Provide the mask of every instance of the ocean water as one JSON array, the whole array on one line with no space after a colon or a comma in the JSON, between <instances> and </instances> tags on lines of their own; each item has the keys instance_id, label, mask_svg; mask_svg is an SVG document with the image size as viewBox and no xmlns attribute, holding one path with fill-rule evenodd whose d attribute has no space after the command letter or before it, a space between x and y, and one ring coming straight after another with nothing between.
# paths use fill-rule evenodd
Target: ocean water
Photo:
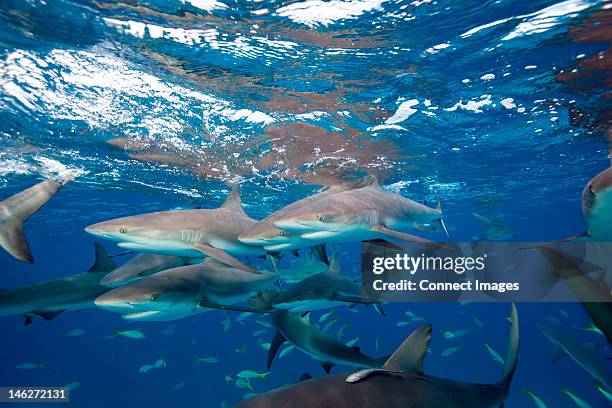
<instances>
[{"instance_id":1,"label":"ocean water","mask_svg":"<svg viewBox=\"0 0 612 408\"><path fill-rule=\"evenodd\" d=\"M495 1L369 0L237 1L215 0L146 1L6 0L0 4L0 198L8 197L43 179L75 172L79 175L28 221L25 228L36 262L29 266L0 251L1 287L13 288L86 271L93 261L93 238L83 231L88 224L123 216L169 209L214 208L222 204L231 183L239 183L246 212L257 220L342 178L375 174L385 189L431 204L439 197L452 240L544 241L564 238L585 230L579 195L587 181L610 165L607 131L610 125L610 4L603 1L569 0ZM261 346L275 334L267 317L250 317L239 323L236 312L212 311L172 322L126 322L120 315L92 308L25 325L21 316L0 317L0 386L57 386L77 382L69 401L73 407L216 407L235 404L251 391L225 379L244 369L265 371L266 352ZM467 381L496 382L503 370L484 347L485 342L505 355L509 304L397 303L385 305L386 318L365 306L334 308L335 331L348 322L344 342L359 337L358 345L370 356L390 354L420 322L399 326L409 310L434 325L434 336L424 369L430 374ZM604 337L583 330L590 322L580 304L518 304L521 325L521 352L507 407L536 406L523 391L529 387L551 407L575 406L559 389L567 387L596 408L611 404L593 386L593 378L569 358L551 363L553 347L536 326L544 322L585 343L598 342L602 359L611 355ZM297 381L305 371L316 377L325 374L318 363L296 349L276 361L268 378L251 380L256 393ZM358 275L359 246L341 243L335 247L346 272ZM147 336L141 340L108 336L122 329L141 329ZM457 340L445 340L439 331L474 328ZM139 368L163 356L167 366L140 374ZM46 363L44 367L24 371L16 367L23 362ZM488 228L473 213L497 220L497 228ZM216 357L219 362L194 365L194 357ZM112 255L124 251L109 242L102 242ZM461 350L442 358L444 348L461 346ZM73 329L85 330L81 336L66 336ZM440 233L426 233L430 239L445 239ZM312 312L314 323L325 311ZM349 367L334 367L333 372L349 371ZM113 258L122 263L130 254Z\"/></svg>"}]
</instances>

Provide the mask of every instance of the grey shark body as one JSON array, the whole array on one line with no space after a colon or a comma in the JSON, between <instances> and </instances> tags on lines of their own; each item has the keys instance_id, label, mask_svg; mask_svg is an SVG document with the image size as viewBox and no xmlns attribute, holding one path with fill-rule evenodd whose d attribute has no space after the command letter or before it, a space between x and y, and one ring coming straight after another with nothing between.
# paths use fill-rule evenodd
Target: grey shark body
<instances>
[{"instance_id":1,"label":"grey shark body","mask_svg":"<svg viewBox=\"0 0 612 408\"><path fill-rule=\"evenodd\" d=\"M150 254L146 253L140 253L128 261L104 276L100 282L104 286L111 287L115 287L127 284L146 276L168 269L174 268L194 263L202 262L200 258L189 258L174 256Z\"/></svg>"},{"instance_id":2,"label":"grey shark body","mask_svg":"<svg viewBox=\"0 0 612 408\"><path fill-rule=\"evenodd\" d=\"M300 234L300 238L316 243L321 242L344 242L361 241L385 238L390 236L419 243L432 243L427 240L406 233L406 231L427 226L429 228L433 222L442 222L442 212L439 207L434 209L380 188L374 178L371 184L364 187L328 195L286 212L272 222L275 227L296 234Z\"/></svg>"},{"instance_id":3,"label":"grey shark body","mask_svg":"<svg viewBox=\"0 0 612 408\"><path fill-rule=\"evenodd\" d=\"M278 330L272 342L269 352L267 362L268 369L270 369L273 360L280 346L287 340L303 352L322 363L323 368L327 372L336 364L368 368L380 367L387 358L378 359L362 354L358 346L350 347L342 343L313 326L309 323L309 315L302 316L283 310L272 313L272 320L274 325Z\"/></svg>"},{"instance_id":4,"label":"grey shark body","mask_svg":"<svg viewBox=\"0 0 612 408\"><path fill-rule=\"evenodd\" d=\"M342 185L333 185L318 193L295 202L278 210L255 224L239 235L239 240L250 245L255 245L263 247L266 251L289 251L318 244L312 240L307 240L302 238L299 233L294 233L277 228L274 224L275 221L282 219L285 215L321 198L337 193L346 191L364 186L371 182L372 177L366 177L354 183Z\"/></svg>"},{"instance_id":5,"label":"grey shark body","mask_svg":"<svg viewBox=\"0 0 612 408\"><path fill-rule=\"evenodd\" d=\"M362 301L362 289L359 282L342 273L336 256L334 253L328 271L318 273L307 277L281 292L269 292L260 296L261 300L266 306L298 313L323 309L349 304L362 303L374 303Z\"/></svg>"},{"instance_id":6,"label":"grey shark body","mask_svg":"<svg viewBox=\"0 0 612 408\"><path fill-rule=\"evenodd\" d=\"M202 263L170 269L147 276L130 284L113 289L96 299L96 305L103 309L123 314L124 319L131 320L162 321L175 320L206 311L209 307L216 308L237 303L270 286L276 280L277 275L270 273L255 274L228 266L212 258L205 258Z\"/></svg>"},{"instance_id":7,"label":"grey shark body","mask_svg":"<svg viewBox=\"0 0 612 408\"><path fill-rule=\"evenodd\" d=\"M26 323L30 323L32 315L37 315L49 320L65 310L76 310L94 307L94 300L110 289L102 286L99 282L107 273L116 267L102 246L97 243L95 245L96 260L88 272L65 277L39 284L21 288L0 290L0 315L26 315Z\"/></svg>"},{"instance_id":8,"label":"grey shark body","mask_svg":"<svg viewBox=\"0 0 612 408\"><path fill-rule=\"evenodd\" d=\"M87 227L85 231L97 237L117 242L120 247L134 251L172 256L192 257L211 256L229 265L251 271L255 271L233 257L239 255L256 255L266 253L261 247L246 245L238 240L238 235L257 222L244 212L238 190L234 188L221 208L165 211L125 217L99 223Z\"/></svg>"},{"instance_id":9,"label":"grey shark body","mask_svg":"<svg viewBox=\"0 0 612 408\"><path fill-rule=\"evenodd\" d=\"M480 384L460 382L426 375L423 371L423 362L431 336L431 326L424 326L414 331L379 369L367 369L354 373L332 375L305 381L257 395L236 405L237 408L278 408L290 406L296 408L322 408L326 407L343 408L365 407L376 408L497 408L508 396L511 381L517 364L519 341L518 316L513 305L508 351L502 380L496 384Z\"/></svg>"},{"instance_id":10,"label":"grey shark body","mask_svg":"<svg viewBox=\"0 0 612 408\"><path fill-rule=\"evenodd\" d=\"M612 375L602 363L602 361L593 350L579 343L574 339L548 327L541 326L540 328L545 337L549 340L558 348L557 352L560 351L568 356L592 375L592 376L609 390L612 390Z\"/></svg>"},{"instance_id":11,"label":"grey shark body","mask_svg":"<svg viewBox=\"0 0 612 408\"><path fill-rule=\"evenodd\" d=\"M23 224L42 206L69 181L74 177L72 175L61 182L57 182L53 180L45 180L35 185L0 202L0 245L15 258L27 263L33 263L33 258L29 245L23 233Z\"/></svg>"}]
</instances>

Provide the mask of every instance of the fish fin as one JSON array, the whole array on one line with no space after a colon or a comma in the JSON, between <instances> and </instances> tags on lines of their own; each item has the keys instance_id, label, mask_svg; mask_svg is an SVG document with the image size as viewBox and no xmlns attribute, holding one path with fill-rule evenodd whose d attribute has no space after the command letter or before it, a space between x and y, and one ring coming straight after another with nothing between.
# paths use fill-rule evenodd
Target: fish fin
<instances>
[{"instance_id":1,"label":"fish fin","mask_svg":"<svg viewBox=\"0 0 612 408\"><path fill-rule=\"evenodd\" d=\"M270 371L272 363L277 353L281 346L286 340L286 339L278 330L272 339L270 348L268 352L266 364L267 370Z\"/></svg>"},{"instance_id":2,"label":"fish fin","mask_svg":"<svg viewBox=\"0 0 612 408\"><path fill-rule=\"evenodd\" d=\"M307 312L305 312L300 316L302 321L307 324L310 324L310 318L311 312L309 311Z\"/></svg>"},{"instance_id":3,"label":"fish fin","mask_svg":"<svg viewBox=\"0 0 612 408\"><path fill-rule=\"evenodd\" d=\"M224 203L220 207L246 216L247 215L244 210L241 199L239 189L237 185L233 185L230 193L227 197Z\"/></svg>"},{"instance_id":4,"label":"fish fin","mask_svg":"<svg viewBox=\"0 0 612 408\"><path fill-rule=\"evenodd\" d=\"M519 344L519 324L517 310L515 304L512 303L510 319L511 326L508 338L508 344L503 377L499 384L507 390L509 387L513 377L518 362Z\"/></svg>"},{"instance_id":5,"label":"fish fin","mask_svg":"<svg viewBox=\"0 0 612 408\"><path fill-rule=\"evenodd\" d=\"M30 314L39 316L48 321L53 319L63 312L65 310L60 310L58 311L49 312L45 311L34 311L30 312Z\"/></svg>"},{"instance_id":6,"label":"fish fin","mask_svg":"<svg viewBox=\"0 0 612 408\"><path fill-rule=\"evenodd\" d=\"M25 313L23 316L25 320L24 321L24 326L27 326L31 324L33 320L33 315L29 313Z\"/></svg>"},{"instance_id":7,"label":"fish fin","mask_svg":"<svg viewBox=\"0 0 612 408\"><path fill-rule=\"evenodd\" d=\"M411 242L422 245L427 245L443 247L450 247L446 244L437 242L413 235L393 230L386 227L378 224L373 226L372 230L406 241Z\"/></svg>"},{"instance_id":8,"label":"fish fin","mask_svg":"<svg viewBox=\"0 0 612 408\"><path fill-rule=\"evenodd\" d=\"M280 252L269 252L265 255L270 262L272 266L274 272L278 272L278 264L281 259L281 255Z\"/></svg>"},{"instance_id":9,"label":"fish fin","mask_svg":"<svg viewBox=\"0 0 612 408\"><path fill-rule=\"evenodd\" d=\"M310 373L306 372L300 376L298 381L301 382L309 380L313 378L313 377Z\"/></svg>"},{"instance_id":10,"label":"fish fin","mask_svg":"<svg viewBox=\"0 0 612 408\"><path fill-rule=\"evenodd\" d=\"M0 245L10 254L14 257L26 263L33 263L33 257L28 243L23 232L23 221L20 219L12 219L0 224Z\"/></svg>"},{"instance_id":11,"label":"fish fin","mask_svg":"<svg viewBox=\"0 0 612 408\"><path fill-rule=\"evenodd\" d=\"M555 363L561 358L565 356L566 356L566 354L561 348L557 346L554 350L552 355L551 356L551 363Z\"/></svg>"},{"instance_id":12,"label":"fish fin","mask_svg":"<svg viewBox=\"0 0 612 408\"><path fill-rule=\"evenodd\" d=\"M266 289L261 291L246 301L256 310L264 310L273 309L273 304L275 300L278 296L279 292L270 289Z\"/></svg>"},{"instance_id":13,"label":"fish fin","mask_svg":"<svg viewBox=\"0 0 612 408\"><path fill-rule=\"evenodd\" d=\"M326 374L329 374L331 370L335 364L330 362L321 362L321 365Z\"/></svg>"},{"instance_id":14,"label":"fish fin","mask_svg":"<svg viewBox=\"0 0 612 408\"><path fill-rule=\"evenodd\" d=\"M324 263L328 265L330 264L330 262L327 256L326 249L326 245L327 244L324 243L311 247L312 252Z\"/></svg>"},{"instance_id":15,"label":"fish fin","mask_svg":"<svg viewBox=\"0 0 612 408\"><path fill-rule=\"evenodd\" d=\"M335 251L332 253L331 262L330 260L328 271L331 273L342 273L340 265L340 261Z\"/></svg>"},{"instance_id":16,"label":"fish fin","mask_svg":"<svg viewBox=\"0 0 612 408\"><path fill-rule=\"evenodd\" d=\"M398 250L402 250L404 249L400 246L390 241L383 239L379 238L371 240L365 241L364 241L372 244L376 244L383 245L391 249Z\"/></svg>"},{"instance_id":17,"label":"fish fin","mask_svg":"<svg viewBox=\"0 0 612 408\"><path fill-rule=\"evenodd\" d=\"M442 229L447 237L450 237L450 235L446 225L443 219L441 218L440 217L437 221L440 225Z\"/></svg>"},{"instance_id":18,"label":"fish fin","mask_svg":"<svg viewBox=\"0 0 612 408\"><path fill-rule=\"evenodd\" d=\"M94 246L95 254L94 263L87 272L109 272L117 268L116 264L110 258L108 253L104 247L98 242L94 242Z\"/></svg>"},{"instance_id":19,"label":"fish fin","mask_svg":"<svg viewBox=\"0 0 612 408\"><path fill-rule=\"evenodd\" d=\"M367 368L369 369L364 369L353 373L346 377L345 382L350 383L355 383L363 381L372 376L377 375L384 375L397 376L401 374L401 372L392 371L381 368Z\"/></svg>"},{"instance_id":20,"label":"fish fin","mask_svg":"<svg viewBox=\"0 0 612 408\"><path fill-rule=\"evenodd\" d=\"M254 313L269 313L273 311L272 309L259 309L230 305L226 305L214 302L210 302L204 299L198 303L198 307L214 309L230 311L234 311Z\"/></svg>"},{"instance_id":21,"label":"fish fin","mask_svg":"<svg viewBox=\"0 0 612 408\"><path fill-rule=\"evenodd\" d=\"M253 268L246 265L225 251L221 249L215 248L205 244L199 243L195 243L193 246L195 249L207 255L220 261L229 266L249 272L259 274L259 272Z\"/></svg>"},{"instance_id":22,"label":"fish fin","mask_svg":"<svg viewBox=\"0 0 612 408\"><path fill-rule=\"evenodd\" d=\"M423 372L423 361L427 353L432 333L432 325L425 325L418 328L409 335L400 346L387 360L382 367L387 370L394 371L409 372L421 375Z\"/></svg>"}]
</instances>

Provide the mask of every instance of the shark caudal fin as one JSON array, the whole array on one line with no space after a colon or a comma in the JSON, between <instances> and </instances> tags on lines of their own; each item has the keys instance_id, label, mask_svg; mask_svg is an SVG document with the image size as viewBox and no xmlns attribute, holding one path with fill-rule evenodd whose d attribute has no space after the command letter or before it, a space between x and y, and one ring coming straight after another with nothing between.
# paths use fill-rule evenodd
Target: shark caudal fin
<instances>
[{"instance_id":1,"label":"shark caudal fin","mask_svg":"<svg viewBox=\"0 0 612 408\"><path fill-rule=\"evenodd\" d=\"M511 313L509 320L511 325L508 340L508 345L504 369L504 373L502 379L499 383L505 390L509 389L518 362L519 344L519 326L517 310L515 304L512 304Z\"/></svg>"},{"instance_id":2,"label":"shark caudal fin","mask_svg":"<svg viewBox=\"0 0 612 408\"><path fill-rule=\"evenodd\" d=\"M0 245L15 258L27 263L33 263L33 257L28 243L23 232L23 224L58 191L71 179L67 177L61 184L53 180L45 180L27 189L8 198L0 203L0 237Z\"/></svg>"},{"instance_id":3,"label":"shark caudal fin","mask_svg":"<svg viewBox=\"0 0 612 408\"><path fill-rule=\"evenodd\" d=\"M87 272L109 272L117 268L116 264L112 261L108 253L104 247L98 242L94 242L95 256L94 263Z\"/></svg>"}]
</instances>

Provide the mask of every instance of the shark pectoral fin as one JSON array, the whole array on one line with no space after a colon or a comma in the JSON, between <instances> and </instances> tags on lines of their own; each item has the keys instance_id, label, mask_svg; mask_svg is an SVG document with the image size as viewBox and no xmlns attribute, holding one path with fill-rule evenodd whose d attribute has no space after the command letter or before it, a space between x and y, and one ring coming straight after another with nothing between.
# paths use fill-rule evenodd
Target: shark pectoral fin
<instances>
[{"instance_id":1,"label":"shark pectoral fin","mask_svg":"<svg viewBox=\"0 0 612 408\"><path fill-rule=\"evenodd\" d=\"M281 258L281 256L279 252L269 252L265 255L270 262L272 266L274 272L278 272L278 264Z\"/></svg>"},{"instance_id":2,"label":"shark pectoral fin","mask_svg":"<svg viewBox=\"0 0 612 408\"><path fill-rule=\"evenodd\" d=\"M33 259L29 245L23 233L23 224L21 219L12 219L0 224L0 245L10 254L14 257L26 263L33 263Z\"/></svg>"},{"instance_id":3,"label":"shark pectoral fin","mask_svg":"<svg viewBox=\"0 0 612 408\"><path fill-rule=\"evenodd\" d=\"M330 264L330 262L327 256L325 243L314 246L312 247L311 248L312 252L324 263L328 265Z\"/></svg>"},{"instance_id":4,"label":"shark pectoral fin","mask_svg":"<svg viewBox=\"0 0 612 408\"><path fill-rule=\"evenodd\" d=\"M117 268L116 264L111 260L108 253L104 247L98 242L94 242L95 256L94 263L87 272L109 272Z\"/></svg>"},{"instance_id":5,"label":"shark pectoral fin","mask_svg":"<svg viewBox=\"0 0 612 408\"><path fill-rule=\"evenodd\" d=\"M277 331L271 342L271 345L268 353L266 365L268 371L270 371L271 366L274 359L278 351L281 346L287 339L278 331Z\"/></svg>"},{"instance_id":6,"label":"shark pectoral fin","mask_svg":"<svg viewBox=\"0 0 612 408\"><path fill-rule=\"evenodd\" d=\"M200 243L195 243L193 246L195 249L232 267L243 270L249 272L259 274L260 272L248 266L241 262L237 259L221 249L216 248Z\"/></svg>"},{"instance_id":7,"label":"shark pectoral fin","mask_svg":"<svg viewBox=\"0 0 612 408\"><path fill-rule=\"evenodd\" d=\"M331 260L329 266L328 271L332 273L339 273L343 272L341 270L339 258L336 253L335 250L332 254Z\"/></svg>"},{"instance_id":8,"label":"shark pectoral fin","mask_svg":"<svg viewBox=\"0 0 612 408\"><path fill-rule=\"evenodd\" d=\"M425 245L450 248L450 246L446 244L429 240L424 238L409 234L393 230L381 225L373 225L372 230L406 241L411 242L418 244Z\"/></svg>"},{"instance_id":9,"label":"shark pectoral fin","mask_svg":"<svg viewBox=\"0 0 612 408\"><path fill-rule=\"evenodd\" d=\"M442 229L447 237L450 237L450 235L446 225L443 219L441 218L440 217L437 221L440 225Z\"/></svg>"},{"instance_id":10,"label":"shark pectoral fin","mask_svg":"<svg viewBox=\"0 0 612 408\"><path fill-rule=\"evenodd\" d=\"M322 367L326 374L329 374L331 370L335 364L334 363L326 362L321 362Z\"/></svg>"},{"instance_id":11,"label":"shark pectoral fin","mask_svg":"<svg viewBox=\"0 0 612 408\"><path fill-rule=\"evenodd\" d=\"M34 311L30 312L30 314L39 316L48 321L53 319L63 312L63 309L58 311L49 312L45 311Z\"/></svg>"},{"instance_id":12,"label":"shark pectoral fin","mask_svg":"<svg viewBox=\"0 0 612 408\"><path fill-rule=\"evenodd\" d=\"M382 367L386 370L416 373L420 375L423 373L423 361L427 352L431 338L432 330L432 325L424 325L413 331L387 360Z\"/></svg>"}]
</instances>

